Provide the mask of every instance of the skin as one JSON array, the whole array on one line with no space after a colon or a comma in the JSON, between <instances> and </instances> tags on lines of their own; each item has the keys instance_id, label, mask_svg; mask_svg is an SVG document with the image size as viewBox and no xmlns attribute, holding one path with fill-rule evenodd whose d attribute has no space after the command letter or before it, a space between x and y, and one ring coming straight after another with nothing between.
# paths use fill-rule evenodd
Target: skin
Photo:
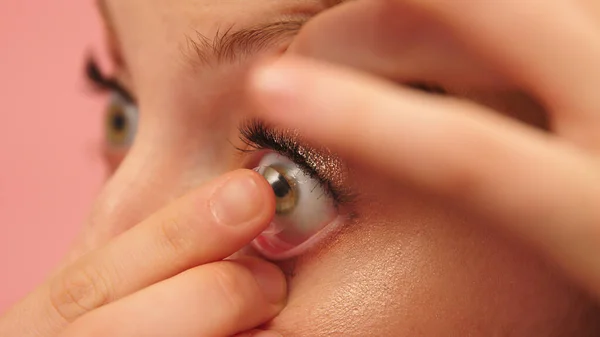
<instances>
[{"instance_id":1,"label":"skin","mask_svg":"<svg viewBox=\"0 0 600 337\"><path fill-rule=\"evenodd\" d=\"M518 4L478 2L472 6L445 6L443 2L376 1L353 3L315 19L302 32L290 50L294 53L344 65L344 68L295 57L261 67L254 75L251 86L263 118L279 125L298 128L309 139L332 147L369 169L385 176L390 184L427 195L474 217L479 224L489 224L536 249L569 277L597 296L600 292L599 270L594 260L599 253L597 200L600 195L600 170L598 164L598 99L588 91L599 79L597 68L600 45L594 37L599 36L597 3L583 1L568 3L558 2L543 8L534 3ZM472 100L487 106L475 105L468 101L426 96L402 88L389 81L419 73L419 70L403 68L400 61L412 59L401 48L412 41L393 27L417 27L423 23L444 24L446 33L434 32L426 49L442 51L439 44L451 50L450 61L463 52L470 66L464 77L458 79L445 73L421 71L422 77L468 89L497 90L511 88L523 90L545 106L551 134L498 115L503 110L474 96ZM465 63L444 62L443 57L421 55L415 66L426 63L432 58L448 68L463 69ZM563 321L544 333L551 335L586 335L585 329L567 332ZM589 335L597 334L597 313L592 309L588 318ZM376 73L388 81L348 70L347 66ZM529 334L539 334L552 323L547 322L529 330ZM536 325L535 318L521 326L522 332ZM365 130L378 130L367 137L354 137ZM380 144L393 144L393 155ZM507 263L502 266L521 266L523 261ZM518 320L513 315L504 327ZM484 247L477 259L481 262L484 258ZM477 328L471 326L468 333L477 334ZM506 329L505 334L519 334L514 330ZM525 315L511 303L515 313ZM528 271L518 270L521 277ZM360 27L371 27L361 33ZM485 333L502 330L497 327Z\"/></svg>"},{"instance_id":2,"label":"skin","mask_svg":"<svg viewBox=\"0 0 600 337\"><path fill-rule=\"evenodd\" d=\"M549 102L532 100L539 93L556 92L552 84L561 83L559 74L536 87L539 79L524 81L536 74L506 74L520 54L505 52L498 59L513 55L504 65L481 51L492 47L479 42L495 32L492 19L479 36L468 29L468 19L477 18L477 6L465 8L465 18L434 2L360 1L331 8L333 2L301 0L285 1L255 0L250 7L246 1L184 0L108 0L104 15L110 19L109 38L116 61L116 75L137 98L141 114L136 142L131 149L106 152L111 166L117 168L99 198L81 239L56 276L56 280L90 260L105 258L107 248L122 242L122 252L136 242L144 223L165 223L182 209L194 209L187 195L219 181L217 177L232 169L249 168L231 143L242 120L255 115L299 130L311 141L338 149L352 171L344 182L360 196L353 203L340 206L340 212L355 216L339 231L294 260L277 263L287 276L288 298L283 311L280 293L272 306L263 304L264 298L251 298L256 288L235 284L246 297L235 315L252 318L228 331L199 329L203 308L219 306L219 297L208 304L177 281L190 273L173 276L184 270L202 270L194 275L213 275L225 256L238 251L236 258L257 253L240 248L266 226L275 206L266 194L260 200L271 206L235 241L228 232L210 241L178 232L177 241L188 242L182 254L149 266L167 272L144 279L151 271L139 269L140 257L130 259L133 287L116 287L118 295L74 314L72 320L24 334L18 314L42 296L39 290L0 322L0 326L24 336L82 336L95 334L117 336L171 334L180 336L231 335L257 326L289 336L490 336L596 336L600 330L598 307L590 294L600 294L600 284L593 268L587 274L582 253L565 254L563 247L592 247L597 241L574 240L592 236L592 229L575 236L547 214L567 200L557 198L558 191L574 191L572 200L598 200L595 176L589 181L560 180L548 188L549 208L538 194L502 195L503 186L523 186L523 191L535 191L541 182L524 173L505 168L507 162L518 168L565 162L578 172L588 172L579 156L565 149L547 162L540 161L547 152L541 130L548 128L548 119L570 120L567 114L554 113L572 106L575 111L594 111L600 104L563 94L555 109L541 109ZM290 37L260 53L229 62L204 65L194 60L187 40L198 32L212 40L222 27L254 25L292 14L311 15L330 9L309 23L296 38ZM597 148L593 136L582 137L567 121L548 130L586 149ZM401 88L398 83L417 81L442 84L454 98L438 97ZM152 306L159 292L170 299L171 316ZM499 17L498 28L507 26L502 14L512 14L508 4L505 13L496 8L482 17ZM281 62L270 63L250 72L256 61L266 56L278 59L286 49ZM594 206L576 224L598 223ZM568 242L544 233L546 228L567 236ZM187 284L203 284L197 288L210 289L210 284L187 277ZM556 219L575 219L575 206ZM365 132L365 124L383 132L351 137ZM248 274L229 271L234 279L250 280ZM422 46L413 56L405 54L406 46ZM360 52L382 48L378 59ZM221 252L215 253L215 242L231 242ZM211 232L210 226L202 226L193 233ZM164 207L174 201L173 211L165 213ZM191 248L208 246L203 255ZM120 318L118 325L107 327L105 323ZM188 307L202 313L190 317ZM491 161L476 161L472 158L499 158ZM314 58L345 66L318 63ZM184 261L173 269L171 261ZM173 331L155 330L166 325ZM468 49L462 41L474 41ZM141 314L126 316L137 309Z\"/></svg>"}]
</instances>

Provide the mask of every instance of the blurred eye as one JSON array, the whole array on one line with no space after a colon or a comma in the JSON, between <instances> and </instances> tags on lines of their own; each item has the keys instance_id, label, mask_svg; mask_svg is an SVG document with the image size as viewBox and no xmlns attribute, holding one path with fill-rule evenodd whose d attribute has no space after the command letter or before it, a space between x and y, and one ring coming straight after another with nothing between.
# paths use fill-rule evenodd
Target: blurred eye
<instances>
[{"instance_id":1,"label":"blurred eye","mask_svg":"<svg viewBox=\"0 0 600 337\"><path fill-rule=\"evenodd\" d=\"M309 176L296 164L287 158L276 153L271 152L263 156L256 169L271 185L276 197L276 214L268 229L253 241L253 247L269 259L278 260L286 259L300 254L312 246L332 230L340 223L338 213L333 200L329 196L319 182Z\"/></svg>"},{"instance_id":2,"label":"blurred eye","mask_svg":"<svg viewBox=\"0 0 600 337\"><path fill-rule=\"evenodd\" d=\"M109 104L106 111L104 125L106 141L110 148L119 149L126 149L132 145L137 131L138 121L138 110L136 105L116 91L111 94Z\"/></svg>"}]
</instances>

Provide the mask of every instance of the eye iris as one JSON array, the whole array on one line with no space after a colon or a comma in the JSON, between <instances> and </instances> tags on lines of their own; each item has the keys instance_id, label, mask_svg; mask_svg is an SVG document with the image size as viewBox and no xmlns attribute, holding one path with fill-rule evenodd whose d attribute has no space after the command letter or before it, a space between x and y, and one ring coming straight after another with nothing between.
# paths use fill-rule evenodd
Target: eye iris
<instances>
[{"instance_id":1,"label":"eye iris","mask_svg":"<svg viewBox=\"0 0 600 337\"><path fill-rule=\"evenodd\" d=\"M296 191L290 183L283 172L285 172L284 168L269 166L263 169L261 173L270 184L274 192L276 199L276 212L279 214L285 214L291 212L296 205L297 200Z\"/></svg>"},{"instance_id":2,"label":"eye iris","mask_svg":"<svg viewBox=\"0 0 600 337\"><path fill-rule=\"evenodd\" d=\"M120 145L126 142L129 127L127 117L124 112L122 107L118 104L111 104L108 111L106 119L106 133L107 139L111 144L116 145Z\"/></svg>"}]
</instances>

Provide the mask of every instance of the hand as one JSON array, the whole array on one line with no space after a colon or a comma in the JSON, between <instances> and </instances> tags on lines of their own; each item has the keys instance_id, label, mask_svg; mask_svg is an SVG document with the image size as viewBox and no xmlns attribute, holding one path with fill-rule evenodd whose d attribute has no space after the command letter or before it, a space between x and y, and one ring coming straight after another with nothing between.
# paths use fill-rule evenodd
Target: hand
<instances>
[{"instance_id":1,"label":"hand","mask_svg":"<svg viewBox=\"0 0 600 337\"><path fill-rule=\"evenodd\" d=\"M274 214L275 203L271 187L255 172L244 170L228 174L202 186L164 208L100 248L90 252L58 272L0 319L0 335L8 337L93 336L230 336L253 328L273 318L283 308L286 292L285 278L278 268L261 260L249 258L222 261L243 247L266 228Z\"/></svg>"},{"instance_id":2,"label":"hand","mask_svg":"<svg viewBox=\"0 0 600 337\"><path fill-rule=\"evenodd\" d=\"M251 93L265 118L278 125L299 129L308 139L333 148L352 162L384 174L397 183L440 198L444 202L482 218L526 241L596 295L600 296L600 68L600 12L596 1L450 1L371 0L350 2L323 14L304 27L289 52L328 61L324 63L292 56L256 69L251 79ZM491 88L518 88L537 98L547 110L552 132L545 132L499 114L490 108L455 98L425 94L399 86L395 81L415 80Z\"/></svg>"}]
</instances>

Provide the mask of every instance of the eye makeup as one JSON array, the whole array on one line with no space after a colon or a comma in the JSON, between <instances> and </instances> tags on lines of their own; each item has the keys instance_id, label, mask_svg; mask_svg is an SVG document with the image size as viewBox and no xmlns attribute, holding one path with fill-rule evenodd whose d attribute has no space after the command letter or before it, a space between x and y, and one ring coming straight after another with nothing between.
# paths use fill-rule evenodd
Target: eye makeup
<instances>
[{"instance_id":1,"label":"eye makeup","mask_svg":"<svg viewBox=\"0 0 600 337\"><path fill-rule=\"evenodd\" d=\"M288 158L295 163L308 175L324 187L325 193L334 200L336 204L343 204L351 202L356 195L347 187L348 170L341 160L327 148L315 148L303 144L298 132L290 130L281 130L273 128L259 120L253 119L244 122L239 126L240 139L246 146L237 150L248 153L264 150L271 150Z\"/></svg>"},{"instance_id":2,"label":"eye makeup","mask_svg":"<svg viewBox=\"0 0 600 337\"><path fill-rule=\"evenodd\" d=\"M240 128L241 138L247 147L240 150L246 153L252 152L251 159L245 166L254 169L263 176L273 189L276 201L276 212L272 221L268 228L252 242L252 246L265 257L274 260L285 260L302 254L342 227L348 217L348 204L354 196L346 186L348 181L346 168L342 161L326 149L318 149L304 145L296 132L274 129L259 121L254 120L244 123Z\"/></svg>"},{"instance_id":3,"label":"eye makeup","mask_svg":"<svg viewBox=\"0 0 600 337\"><path fill-rule=\"evenodd\" d=\"M116 78L103 74L94 57L90 57L86 60L85 69L85 74L86 78L95 89L103 93L108 93L109 97L104 113L104 137L105 135L104 152L108 162L113 163L120 162L124 153L130 148L134 141L137 131L139 115L138 108L132 95L119 82Z\"/></svg>"}]
</instances>

